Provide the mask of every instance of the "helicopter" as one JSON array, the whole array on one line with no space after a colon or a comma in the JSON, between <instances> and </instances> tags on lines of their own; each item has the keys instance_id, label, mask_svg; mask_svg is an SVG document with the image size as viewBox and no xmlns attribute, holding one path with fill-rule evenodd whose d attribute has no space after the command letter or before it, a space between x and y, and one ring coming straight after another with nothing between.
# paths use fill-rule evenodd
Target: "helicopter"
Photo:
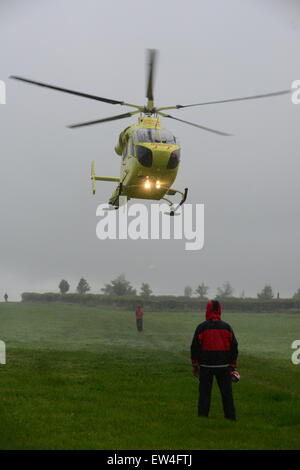
<instances>
[{"instance_id":1,"label":"helicopter","mask_svg":"<svg viewBox=\"0 0 300 470\"><path fill-rule=\"evenodd\" d=\"M173 217L181 205L187 200L188 187L181 191L172 187L177 175L180 164L181 148L177 139L172 132L162 126L160 117L179 121L183 123L220 136L228 136L233 135L175 117L165 112L172 109L177 110L190 107L201 106L273 97L290 93L291 89L264 94L260 94L244 97L203 102L194 104L157 107L154 104L153 88L157 57L157 50L152 49L148 51L148 67L146 85L146 93L147 103L144 107L126 102L83 93L55 86L14 75L10 75L10 78L43 87L114 105L120 105L135 109L133 111L96 120L66 126L71 129L113 121L128 118L139 114L137 123L125 128L119 136L115 151L122 159L120 173L120 177L97 176L94 161L91 166L92 193L96 194L96 181L104 181L117 183L116 188L109 200L109 209L113 210L118 208L132 198L139 199L162 200L167 202L170 210L169 215ZM181 199L176 205L166 196L174 196L180 194Z\"/></svg>"}]
</instances>

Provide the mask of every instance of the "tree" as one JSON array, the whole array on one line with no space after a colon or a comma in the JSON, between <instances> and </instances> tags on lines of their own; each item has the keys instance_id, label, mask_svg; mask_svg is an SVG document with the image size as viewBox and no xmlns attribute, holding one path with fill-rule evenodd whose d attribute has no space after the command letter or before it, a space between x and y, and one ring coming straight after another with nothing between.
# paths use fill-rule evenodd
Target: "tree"
<instances>
[{"instance_id":1,"label":"tree","mask_svg":"<svg viewBox=\"0 0 300 470\"><path fill-rule=\"evenodd\" d=\"M300 300L300 287L295 293L293 296L293 299L296 300Z\"/></svg>"},{"instance_id":2,"label":"tree","mask_svg":"<svg viewBox=\"0 0 300 470\"><path fill-rule=\"evenodd\" d=\"M195 293L199 296L198 297L202 299L206 299L207 298L207 294L209 289L208 285L207 287L203 282L195 289Z\"/></svg>"},{"instance_id":3,"label":"tree","mask_svg":"<svg viewBox=\"0 0 300 470\"><path fill-rule=\"evenodd\" d=\"M106 284L104 288L100 290L105 294L103 295L120 296L131 296L129 295L135 296L136 294L136 290L132 288L129 281L127 281L124 274L120 274L115 280L112 280L110 284Z\"/></svg>"},{"instance_id":4,"label":"tree","mask_svg":"<svg viewBox=\"0 0 300 470\"><path fill-rule=\"evenodd\" d=\"M69 283L65 280L63 278L59 284L59 286L58 286L60 290L61 294L65 294L69 291L70 287Z\"/></svg>"},{"instance_id":5,"label":"tree","mask_svg":"<svg viewBox=\"0 0 300 470\"><path fill-rule=\"evenodd\" d=\"M192 289L190 286L186 286L184 289L184 295L185 297L189 297L189 299L192 295L193 290Z\"/></svg>"},{"instance_id":6,"label":"tree","mask_svg":"<svg viewBox=\"0 0 300 470\"><path fill-rule=\"evenodd\" d=\"M269 285L265 285L265 286L260 293L257 294L257 298L261 299L262 300L271 300L274 296L272 289L273 288Z\"/></svg>"},{"instance_id":7,"label":"tree","mask_svg":"<svg viewBox=\"0 0 300 470\"><path fill-rule=\"evenodd\" d=\"M83 278L81 278L77 286L77 289L76 289L79 294L84 294L89 291L90 291L90 287L86 280Z\"/></svg>"},{"instance_id":8,"label":"tree","mask_svg":"<svg viewBox=\"0 0 300 470\"><path fill-rule=\"evenodd\" d=\"M141 297L148 298L152 295L152 291L148 283L142 283L140 294Z\"/></svg>"},{"instance_id":9,"label":"tree","mask_svg":"<svg viewBox=\"0 0 300 470\"><path fill-rule=\"evenodd\" d=\"M233 295L234 290L231 285L229 281L226 281L223 285L222 287L218 287L217 289L217 293L216 298L223 299L232 297Z\"/></svg>"}]
</instances>

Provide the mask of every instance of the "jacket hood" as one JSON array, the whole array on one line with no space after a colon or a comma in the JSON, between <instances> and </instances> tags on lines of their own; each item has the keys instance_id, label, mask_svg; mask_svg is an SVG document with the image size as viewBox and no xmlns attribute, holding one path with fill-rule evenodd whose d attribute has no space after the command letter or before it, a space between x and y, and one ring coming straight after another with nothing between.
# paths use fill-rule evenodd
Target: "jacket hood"
<instances>
[{"instance_id":1,"label":"jacket hood","mask_svg":"<svg viewBox=\"0 0 300 470\"><path fill-rule=\"evenodd\" d=\"M206 320L211 320L216 321L220 320L221 315L222 311L220 303L217 301L210 301L212 300L208 301L206 308Z\"/></svg>"}]
</instances>

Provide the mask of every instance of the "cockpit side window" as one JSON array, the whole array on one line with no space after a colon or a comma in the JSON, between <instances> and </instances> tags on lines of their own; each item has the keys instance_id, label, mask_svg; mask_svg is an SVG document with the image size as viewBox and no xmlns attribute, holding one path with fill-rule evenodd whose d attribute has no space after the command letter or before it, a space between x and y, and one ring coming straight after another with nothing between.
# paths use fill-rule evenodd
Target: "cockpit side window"
<instances>
[{"instance_id":1,"label":"cockpit side window","mask_svg":"<svg viewBox=\"0 0 300 470\"><path fill-rule=\"evenodd\" d=\"M149 168L152 167L153 159L153 157L151 149L141 145L136 145L136 152L137 158L140 164L144 166Z\"/></svg>"},{"instance_id":2,"label":"cockpit side window","mask_svg":"<svg viewBox=\"0 0 300 470\"><path fill-rule=\"evenodd\" d=\"M170 156L167 165L167 169L175 169L179 165L180 159L180 149L173 151Z\"/></svg>"}]
</instances>

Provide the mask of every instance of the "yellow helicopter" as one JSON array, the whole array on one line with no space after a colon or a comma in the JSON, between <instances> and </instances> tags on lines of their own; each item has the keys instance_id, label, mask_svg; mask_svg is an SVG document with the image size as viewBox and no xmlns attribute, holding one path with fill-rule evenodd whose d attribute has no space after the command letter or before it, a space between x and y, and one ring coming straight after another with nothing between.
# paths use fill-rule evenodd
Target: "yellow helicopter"
<instances>
[{"instance_id":1,"label":"yellow helicopter","mask_svg":"<svg viewBox=\"0 0 300 470\"><path fill-rule=\"evenodd\" d=\"M178 209L186 201L188 189L186 187L183 192L171 187L176 178L180 162L180 146L175 136L168 130L161 125L160 116L178 121L221 136L229 136L230 134L180 119L164 112L170 109L180 109L190 107L232 102L272 97L290 93L291 89L264 94L185 105L154 107L153 87L155 67L157 54L155 50L148 50L148 68L146 94L147 100L146 106L140 106L120 101L82 93L13 75L10 78L86 98L116 105L117 104L133 108L135 111L96 120L70 125L69 128L75 128L127 118L139 114L138 122L126 128L120 135L115 151L122 159L120 177L112 177L96 176L95 163L92 161L91 174L93 195L96 190L96 181L106 181L118 183L116 188L109 201L112 209L118 209L123 202L132 198L158 200L165 200L170 206L169 215L173 216ZM167 196L173 196L177 194L181 196L180 202L175 206Z\"/></svg>"}]
</instances>

